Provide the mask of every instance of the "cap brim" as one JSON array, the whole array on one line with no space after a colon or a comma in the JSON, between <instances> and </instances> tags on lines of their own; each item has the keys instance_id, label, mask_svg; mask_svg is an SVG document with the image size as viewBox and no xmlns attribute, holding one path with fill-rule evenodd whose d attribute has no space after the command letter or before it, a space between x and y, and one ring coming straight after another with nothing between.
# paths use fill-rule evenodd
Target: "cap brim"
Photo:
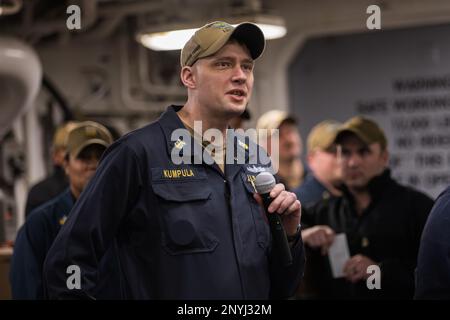
<instances>
[{"instance_id":1,"label":"cap brim","mask_svg":"<svg viewBox=\"0 0 450 320\"><path fill-rule=\"evenodd\" d=\"M106 149L110 144L102 140L98 139L92 139L86 141L80 146L72 152L71 153L74 158L78 157L78 156L82 150L91 145L97 144L98 145L104 146Z\"/></svg>"},{"instance_id":2,"label":"cap brim","mask_svg":"<svg viewBox=\"0 0 450 320\"><path fill-rule=\"evenodd\" d=\"M263 33L259 27L252 23L246 22L238 25L232 33L232 37L233 37L242 42L246 45L250 52L252 59L256 59L261 56L264 50L265 46L265 38Z\"/></svg>"},{"instance_id":3,"label":"cap brim","mask_svg":"<svg viewBox=\"0 0 450 320\"><path fill-rule=\"evenodd\" d=\"M335 140L333 141L337 142L341 139L344 134L349 134L347 133L353 134L356 136L367 145L371 144L371 141L363 133L356 129L352 128L343 128L338 131L335 137Z\"/></svg>"}]
</instances>

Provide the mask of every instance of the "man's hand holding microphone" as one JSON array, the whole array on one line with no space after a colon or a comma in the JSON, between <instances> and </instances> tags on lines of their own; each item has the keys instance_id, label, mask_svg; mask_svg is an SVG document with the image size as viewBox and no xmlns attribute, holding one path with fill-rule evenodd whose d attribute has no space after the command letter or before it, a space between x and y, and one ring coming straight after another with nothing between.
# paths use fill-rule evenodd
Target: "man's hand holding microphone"
<instances>
[{"instance_id":1,"label":"man's hand holding microphone","mask_svg":"<svg viewBox=\"0 0 450 320\"><path fill-rule=\"evenodd\" d=\"M292 257L290 251L290 247L288 243L288 238L299 236L299 228L301 216L301 205L295 194L285 190L284 184L276 184L275 179L269 172L262 172L256 177L255 186L258 193L253 194L255 199L264 209L268 218L271 230L273 241L273 245L274 249L281 258L284 265L290 265L292 262Z\"/></svg>"}]
</instances>

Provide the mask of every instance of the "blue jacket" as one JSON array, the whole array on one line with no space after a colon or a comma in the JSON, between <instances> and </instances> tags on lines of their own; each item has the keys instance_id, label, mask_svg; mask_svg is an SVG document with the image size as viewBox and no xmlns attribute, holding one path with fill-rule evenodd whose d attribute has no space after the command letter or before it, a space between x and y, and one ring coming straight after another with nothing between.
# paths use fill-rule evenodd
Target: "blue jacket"
<instances>
[{"instance_id":1,"label":"blue jacket","mask_svg":"<svg viewBox=\"0 0 450 320\"><path fill-rule=\"evenodd\" d=\"M450 299L450 187L448 187L437 199L429 216L422 234L419 251L416 273L416 280L415 299Z\"/></svg>"},{"instance_id":2,"label":"blue jacket","mask_svg":"<svg viewBox=\"0 0 450 320\"><path fill-rule=\"evenodd\" d=\"M174 130L184 127L176 113L181 107L171 106L157 121L122 137L106 151L94 176L76 204L47 257L44 270L47 288L51 298L62 298L74 296L90 296L96 285L95 272L106 249L114 239L117 243L118 253L125 286L124 298L133 299L253 299L284 298L292 295L300 282L304 265L303 244L300 237L292 248L294 263L289 267L284 267L272 257L270 230L263 214L253 197L254 190L251 183L256 171L267 170L263 165L235 164L226 164L225 175L215 163L205 164L208 155L204 154L203 161L195 161L191 164L175 164L171 159L171 152L177 151L183 154L188 144L170 139ZM67 290L65 269L72 264L80 265L82 276L81 290ZM247 155L250 144L234 138L235 149ZM191 160L199 160L200 153L195 148Z\"/></svg>"},{"instance_id":3,"label":"blue jacket","mask_svg":"<svg viewBox=\"0 0 450 320\"><path fill-rule=\"evenodd\" d=\"M311 171L306 176L304 181L299 187L294 190L294 192L301 203L303 208L309 208L311 207L323 199L327 199L331 196L330 193L320 182L314 175Z\"/></svg>"},{"instance_id":4,"label":"blue jacket","mask_svg":"<svg viewBox=\"0 0 450 320\"><path fill-rule=\"evenodd\" d=\"M65 222L70 211L74 204L74 199L68 187L64 192L47 202L32 211L24 224L18 232L15 243L10 272L10 280L13 299L44 299L45 295L42 278L43 267L46 255L62 226ZM94 294L97 298L104 299L117 299L121 297L120 281L117 262L114 257L112 248L105 257L105 261L101 266L103 278L100 279L98 289Z\"/></svg>"},{"instance_id":5,"label":"blue jacket","mask_svg":"<svg viewBox=\"0 0 450 320\"><path fill-rule=\"evenodd\" d=\"M20 229L16 238L11 264L10 275L10 280L13 299L44 299L44 294L42 280L42 276L43 264L47 253L61 226L64 222L73 205L74 201L68 189L51 200L32 210L24 225Z\"/></svg>"}]
</instances>

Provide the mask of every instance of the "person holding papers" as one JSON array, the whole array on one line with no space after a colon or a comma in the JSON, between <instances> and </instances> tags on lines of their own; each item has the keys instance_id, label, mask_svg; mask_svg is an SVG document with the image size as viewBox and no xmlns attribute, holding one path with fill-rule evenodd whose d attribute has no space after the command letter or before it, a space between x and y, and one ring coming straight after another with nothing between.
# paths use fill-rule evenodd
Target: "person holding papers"
<instances>
[{"instance_id":1,"label":"person holding papers","mask_svg":"<svg viewBox=\"0 0 450 320\"><path fill-rule=\"evenodd\" d=\"M354 117L342 125L336 137L336 143L342 147L343 197L325 199L302 214L302 236L311 257L308 261L311 270L310 281L314 284L315 292L318 298L345 299L369 299L373 298L392 299L411 299L414 293L414 273L421 234L433 202L428 196L413 189L399 184L390 176L390 171L387 167L389 159L385 134L375 122L362 117Z\"/></svg>"}]
</instances>

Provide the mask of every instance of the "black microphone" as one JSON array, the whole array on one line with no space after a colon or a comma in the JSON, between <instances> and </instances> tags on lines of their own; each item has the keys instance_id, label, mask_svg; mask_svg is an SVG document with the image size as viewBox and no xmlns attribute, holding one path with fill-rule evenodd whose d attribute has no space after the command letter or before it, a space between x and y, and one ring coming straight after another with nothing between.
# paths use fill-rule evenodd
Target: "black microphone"
<instances>
[{"instance_id":1,"label":"black microphone","mask_svg":"<svg viewBox=\"0 0 450 320\"><path fill-rule=\"evenodd\" d=\"M270 196L270 192L274 187L276 183L274 176L268 172L262 172L256 176L255 182L255 186L256 190L261 197L263 201L264 208L268 219L271 231L273 242L273 246L275 253L279 258L284 266L288 266L292 264L292 257L290 249L288 242L286 233L282 224L281 218L277 212L269 213L268 208L272 201L273 200Z\"/></svg>"}]
</instances>

